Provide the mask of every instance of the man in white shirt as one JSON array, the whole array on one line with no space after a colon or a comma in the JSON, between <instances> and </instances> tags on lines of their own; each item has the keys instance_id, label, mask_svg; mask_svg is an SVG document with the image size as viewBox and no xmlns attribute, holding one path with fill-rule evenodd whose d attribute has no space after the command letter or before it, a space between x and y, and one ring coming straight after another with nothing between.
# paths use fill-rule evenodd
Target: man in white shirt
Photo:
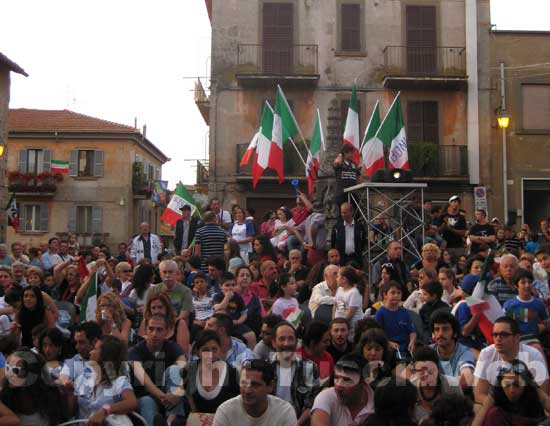
<instances>
[{"instance_id":1,"label":"man in white shirt","mask_svg":"<svg viewBox=\"0 0 550 426\"><path fill-rule=\"evenodd\" d=\"M474 373L474 390L475 402L482 404L485 400L488 394L491 385L496 385L499 372L502 367L516 359L523 361L526 364L533 376L535 381L547 395L550 389L548 372L545 360L542 354L536 349L525 344L520 343L520 331L517 322L511 318L507 317L501 317L494 322L492 334L495 343L481 351L479 355Z\"/></svg>"},{"instance_id":2,"label":"man in white shirt","mask_svg":"<svg viewBox=\"0 0 550 426\"><path fill-rule=\"evenodd\" d=\"M292 406L287 402L272 395L276 380L274 369L269 362L262 360L250 360L243 364L240 375L240 395L225 402L218 408L214 417L213 426L232 426L238 424L242 426L295 426L297 422L296 415Z\"/></svg>"},{"instance_id":3,"label":"man in white shirt","mask_svg":"<svg viewBox=\"0 0 550 426\"><path fill-rule=\"evenodd\" d=\"M312 318L315 318L315 314L320 305L334 305L336 292L338 288L337 278L339 267L335 265L327 265L324 270L324 281L318 284L313 288L309 303L309 307Z\"/></svg>"},{"instance_id":4,"label":"man in white shirt","mask_svg":"<svg viewBox=\"0 0 550 426\"><path fill-rule=\"evenodd\" d=\"M210 202L210 206L211 210L215 215L216 219L216 223L222 227L223 229L228 230L232 222L231 213L227 210L221 209L221 204L219 199L213 198Z\"/></svg>"}]
</instances>

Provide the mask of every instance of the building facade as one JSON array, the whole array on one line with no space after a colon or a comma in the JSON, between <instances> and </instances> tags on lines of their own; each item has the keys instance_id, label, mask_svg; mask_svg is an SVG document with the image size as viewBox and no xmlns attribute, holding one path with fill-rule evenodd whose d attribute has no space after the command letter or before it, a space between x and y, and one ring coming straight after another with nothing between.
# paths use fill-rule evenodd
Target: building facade
<instances>
[{"instance_id":1,"label":"building facade","mask_svg":"<svg viewBox=\"0 0 550 426\"><path fill-rule=\"evenodd\" d=\"M7 237L8 242L18 241L32 245L37 245L53 236L65 237L70 233L76 233L81 247L89 247L102 242L113 248L120 242L125 242L138 231L140 222L150 222L152 233L159 230L160 209L152 206L150 181L161 178L161 166L169 159L137 129L66 110L55 110L11 109L9 116L9 126L8 141L10 149L7 159L8 175L8 190L16 195L19 211L20 222L17 234L10 226ZM68 162L67 174L53 173L56 161Z\"/></svg>"},{"instance_id":2,"label":"building facade","mask_svg":"<svg viewBox=\"0 0 550 426\"><path fill-rule=\"evenodd\" d=\"M281 85L306 139L311 136L315 111L319 108L328 150L321 158L322 170L316 196L327 194L333 174L332 163L340 148L353 81L358 81L360 131L363 132L377 100L384 116L396 94L400 91L409 145L409 159L416 181L428 183L426 197L443 204L452 193L461 195L469 218L473 218L473 188L481 183L479 149L483 140L490 137L491 129L479 118L489 110L488 74L490 21L489 0L397 0L376 2L368 0L305 1L237 0L214 0L206 2L212 26L211 82L207 117L210 128L209 169L209 195L221 198L227 207L236 203L262 210L293 202L294 192L289 179L298 178L303 191L306 187L304 166L289 143L285 147L285 182L279 186L273 173L265 173L256 189L252 189L250 168L240 168L238 162L259 125L264 101L274 102L276 84ZM198 107L205 109L205 98ZM305 147L298 145L305 158Z\"/></svg>"}]
</instances>

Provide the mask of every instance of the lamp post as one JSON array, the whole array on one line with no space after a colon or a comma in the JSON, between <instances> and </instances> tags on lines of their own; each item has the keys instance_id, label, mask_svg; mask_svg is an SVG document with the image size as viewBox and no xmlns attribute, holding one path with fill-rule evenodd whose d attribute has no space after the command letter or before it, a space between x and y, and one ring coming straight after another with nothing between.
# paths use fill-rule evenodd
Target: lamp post
<instances>
[{"instance_id":1,"label":"lamp post","mask_svg":"<svg viewBox=\"0 0 550 426\"><path fill-rule=\"evenodd\" d=\"M508 223L508 206L507 169L507 135L506 131L509 125L510 121L510 116L505 109L501 109L498 115L497 119L498 125L502 131L503 167L503 194L504 214L503 219L506 226Z\"/></svg>"}]
</instances>

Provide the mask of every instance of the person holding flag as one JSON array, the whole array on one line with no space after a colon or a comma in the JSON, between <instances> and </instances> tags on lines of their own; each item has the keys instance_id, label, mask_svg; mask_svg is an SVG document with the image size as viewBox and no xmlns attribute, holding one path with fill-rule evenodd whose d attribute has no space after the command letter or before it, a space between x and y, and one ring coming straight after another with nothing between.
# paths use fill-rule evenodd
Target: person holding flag
<instances>
[{"instance_id":1,"label":"person holding flag","mask_svg":"<svg viewBox=\"0 0 550 426\"><path fill-rule=\"evenodd\" d=\"M162 214L160 220L172 226L176 226L177 222L182 216L181 212L181 208L185 205L189 205L191 208L191 214L192 216L196 209L196 202L186 189L184 185L179 181L168 205Z\"/></svg>"},{"instance_id":2,"label":"person holding flag","mask_svg":"<svg viewBox=\"0 0 550 426\"><path fill-rule=\"evenodd\" d=\"M188 255L190 252L196 231L199 226L199 221L198 217L191 217L192 208L190 204L185 204L180 208L182 216L176 223L174 243L176 251L176 255Z\"/></svg>"}]
</instances>

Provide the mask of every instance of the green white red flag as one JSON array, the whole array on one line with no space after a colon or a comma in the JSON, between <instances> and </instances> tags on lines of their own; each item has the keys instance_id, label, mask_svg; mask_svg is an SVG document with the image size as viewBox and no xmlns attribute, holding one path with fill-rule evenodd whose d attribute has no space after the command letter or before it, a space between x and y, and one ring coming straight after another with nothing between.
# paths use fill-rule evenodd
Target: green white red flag
<instances>
[{"instance_id":1,"label":"green white red flag","mask_svg":"<svg viewBox=\"0 0 550 426\"><path fill-rule=\"evenodd\" d=\"M195 213L196 207L196 202L186 189L183 184L179 182L176 187L176 189L172 196L168 205L162 214L160 220L172 226L175 226L178 220L182 217L181 208L185 205L191 205L191 214Z\"/></svg>"},{"instance_id":2,"label":"green white red flag","mask_svg":"<svg viewBox=\"0 0 550 426\"><path fill-rule=\"evenodd\" d=\"M252 157L254 153L256 148L260 130L258 130L247 148L247 150L243 156L240 163L240 167L242 167L246 166L249 162L250 158Z\"/></svg>"},{"instance_id":3,"label":"green white red flag","mask_svg":"<svg viewBox=\"0 0 550 426\"><path fill-rule=\"evenodd\" d=\"M96 321L96 310L98 294L97 275L95 271L89 279L89 281L84 298L81 304L80 311L79 322L81 323L87 321Z\"/></svg>"},{"instance_id":4,"label":"green white red flag","mask_svg":"<svg viewBox=\"0 0 550 426\"><path fill-rule=\"evenodd\" d=\"M261 176L266 168L268 168L272 142L271 141L274 117L274 113L267 100L264 105L260 127L256 134L257 136L254 159L252 165L253 188L255 188Z\"/></svg>"},{"instance_id":5,"label":"green white red flag","mask_svg":"<svg viewBox=\"0 0 550 426\"><path fill-rule=\"evenodd\" d=\"M380 126L381 118L380 120L379 103L377 100L365 132L362 144L361 152L363 164L367 173L371 178L375 171L379 169L383 169L385 166L383 144L381 140L375 137L376 133Z\"/></svg>"},{"instance_id":6,"label":"green white red flag","mask_svg":"<svg viewBox=\"0 0 550 426\"><path fill-rule=\"evenodd\" d=\"M50 172L53 174L60 173L64 174L68 174L69 166L69 162L67 161L57 160L53 160L51 161Z\"/></svg>"},{"instance_id":7,"label":"green white red flag","mask_svg":"<svg viewBox=\"0 0 550 426\"><path fill-rule=\"evenodd\" d=\"M349 104L346 122L343 138L343 144L349 145L355 148L352 160L358 165L360 164L360 143L359 120L359 105L357 95L356 83L354 82L352 90L352 93Z\"/></svg>"},{"instance_id":8,"label":"green white red flag","mask_svg":"<svg viewBox=\"0 0 550 426\"><path fill-rule=\"evenodd\" d=\"M406 133L404 124L399 91L393 102L377 132L375 137L382 141L390 149L389 156L389 164L390 168L409 169Z\"/></svg>"},{"instance_id":9,"label":"green white red flag","mask_svg":"<svg viewBox=\"0 0 550 426\"><path fill-rule=\"evenodd\" d=\"M317 111L315 123L306 164L306 175L308 182L308 192L310 196L313 194L313 184L317 177L318 172L320 168L320 157L321 147L324 146L324 139L319 111L317 108Z\"/></svg>"}]
</instances>

